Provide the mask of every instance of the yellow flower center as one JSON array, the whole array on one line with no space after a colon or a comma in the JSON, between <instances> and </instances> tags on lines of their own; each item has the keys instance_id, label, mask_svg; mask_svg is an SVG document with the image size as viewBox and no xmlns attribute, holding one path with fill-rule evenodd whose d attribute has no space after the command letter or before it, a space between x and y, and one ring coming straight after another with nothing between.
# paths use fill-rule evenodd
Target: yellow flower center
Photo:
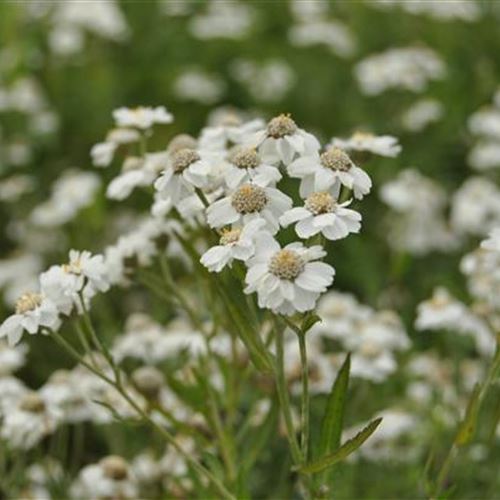
<instances>
[{"instance_id":1,"label":"yellow flower center","mask_svg":"<svg viewBox=\"0 0 500 500\"><path fill-rule=\"evenodd\" d=\"M267 126L267 132L268 136L275 138L281 138L285 136L294 134L297 130L297 126L293 119L288 115L282 114L278 116L271 119Z\"/></svg>"},{"instance_id":2,"label":"yellow flower center","mask_svg":"<svg viewBox=\"0 0 500 500\"><path fill-rule=\"evenodd\" d=\"M336 201L328 192L323 191L319 192L316 192L309 195L305 202L305 208L315 215L333 212L337 205Z\"/></svg>"},{"instance_id":3,"label":"yellow flower center","mask_svg":"<svg viewBox=\"0 0 500 500\"><path fill-rule=\"evenodd\" d=\"M251 169L255 168L260 164L260 160L259 156L254 148L238 148L235 152L231 157L231 163L232 163L239 168L246 169Z\"/></svg>"},{"instance_id":4,"label":"yellow flower center","mask_svg":"<svg viewBox=\"0 0 500 500\"><path fill-rule=\"evenodd\" d=\"M238 242L241 234L241 229L237 228L236 229L228 230L223 231L220 238L220 244L223 245L228 245L233 244Z\"/></svg>"},{"instance_id":5,"label":"yellow flower center","mask_svg":"<svg viewBox=\"0 0 500 500\"><path fill-rule=\"evenodd\" d=\"M232 196L231 203L234 209L241 214L246 214L260 212L266 205L268 200L265 191L262 187L250 184L245 184L237 189Z\"/></svg>"},{"instance_id":6,"label":"yellow flower center","mask_svg":"<svg viewBox=\"0 0 500 500\"><path fill-rule=\"evenodd\" d=\"M16 302L15 306L15 310L16 314L23 314L27 312L35 309L41 305L42 301L42 295L37 293L28 292L21 295Z\"/></svg>"},{"instance_id":7,"label":"yellow flower center","mask_svg":"<svg viewBox=\"0 0 500 500\"><path fill-rule=\"evenodd\" d=\"M172 166L175 173L180 173L197 161L200 160L200 156L195 150L188 148L183 148L173 153L172 158Z\"/></svg>"},{"instance_id":8,"label":"yellow flower center","mask_svg":"<svg viewBox=\"0 0 500 500\"><path fill-rule=\"evenodd\" d=\"M321 154L320 159L322 165L326 168L336 171L349 171L352 166L352 162L347 154L341 149L337 147L332 147L325 152Z\"/></svg>"},{"instance_id":9,"label":"yellow flower center","mask_svg":"<svg viewBox=\"0 0 500 500\"><path fill-rule=\"evenodd\" d=\"M296 278L304 269L305 265L305 261L296 251L288 249L283 249L274 254L271 259L269 265L269 271L274 275L281 279L292 280Z\"/></svg>"}]
</instances>

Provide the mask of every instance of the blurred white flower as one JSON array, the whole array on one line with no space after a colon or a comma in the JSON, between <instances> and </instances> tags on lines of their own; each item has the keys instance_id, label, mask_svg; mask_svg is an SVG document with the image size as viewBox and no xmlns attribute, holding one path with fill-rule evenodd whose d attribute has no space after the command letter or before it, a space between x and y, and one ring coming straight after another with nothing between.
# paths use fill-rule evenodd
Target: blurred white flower
<instances>
[{"instance_id":1,"label":"blurred white flower","mask_svg":"<svg viewBox=\"0 0 500 500\"><path fill-rule=\"evenodd\" d=\"M278 59L274 59L259 63L246 59L236 59L231 63L230 70L233 78L245 86L247 90L255 100L263 102L278 102L282 100L295 84L296 78L294 71L287 62Z\"/></svg>"},{"instance_id":2,"label":"blurred white flower","mask_svg":"<svg viewBox=\"0 0 500 500\"><path fill-rule=\"evenodd\" d=\"M249 33L252 27L255 15L252 6L243 2L233 1L229 2L222 0L210 0L207 4L207 12L193 17L189 24L189 28L193 36L202 40L220 38L225 38L237 40L246 37Z\"/></svg>"},{"instance_id":3,"label":"blurred white flower","mask_svg":"<svg viewBox=\"0 0 500 500\"><path fill-rule=\"evenodd\" d=\"M402 149L396 137L386 135L378 136L364 132L356 132L349 138L345 139L334 137L328 146L339 148L348 152L354 151L365 152L369 152L380 156L389 157L394 157L398 156Z\"/></svg>"},{"instance_id":4,"label":"blurred white flower","mask_svg":"<svg viewBox=\"0 0 500 500\"><path fill-rule=\"evenodd\" d=\"M179 99L199 102L207 105L214 104L222 98L226 89L226 85L223 79L217 75L208 73L200 69L187 69L177 76L173 83L173 90L175 94Z\"/></svg>"},{"instance_id":5,"label":"blurred white flower","mask_svg":"<svg viewBox=\"0 0 500 500\"><path fill-rule=\"evenodd\" d=\"M442 104L435 99L427 98L422 98L411 105L403 114L401 118L403 128L411 132L418 132L424 130L429 125L441 119L444 113L444 108Z\"/></svg>"},{"instance_id":6,"label":"blurred white flower","mask_svg":"<svg viewBox=\"0 0 500 500\"><path fill-rule=\"evenodd\" d=\"M384 52L367 57L357 64L354 71L362 92L367 95L378 95L390 88L398 88L415 92L420 92L426 89L430 81L442 79L445 75L445 64L436 52L427 47L391 48Z\"/></svg>"},{"instance_id":7,"label":"blurred white flower","mask_svg":"<svg viewBox=\"0 0 500 500\"><path fill-rule=\"evenodd\" d=\"M142 130L146 130L157 124L169 124L173 122L173 115L167 111L164 106L150 107L138 106L140 107L132 108L121 107L113 111L113 117L118 127L134 127Z\"/></svg>"}]
</instances>

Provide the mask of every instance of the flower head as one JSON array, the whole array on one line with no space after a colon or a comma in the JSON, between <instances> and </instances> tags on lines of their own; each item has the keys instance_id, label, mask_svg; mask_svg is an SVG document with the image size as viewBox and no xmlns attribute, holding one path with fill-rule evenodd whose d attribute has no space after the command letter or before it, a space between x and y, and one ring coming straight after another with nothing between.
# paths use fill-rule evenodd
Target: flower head
<instances>
[{"instance_id":1,"label":"flower head","mask_svg":"<svg viewBox=\"0 0 500 500\"><path fill-rule=\"evenodd\" d=\"M313 309L320 294L326 291L333 281L335 270L330 265L320 262L312 262L326 255L321 246L305 247L300 243L293 243L282 249L276 240L270 234L262 233L256 238L256 248L254 257L248 261L248 270L245 280L247 286L244 293L257 292L260 307L268 308L278 313L290 315L296 312L305 312Z\"/></svg>"}]
</instances>

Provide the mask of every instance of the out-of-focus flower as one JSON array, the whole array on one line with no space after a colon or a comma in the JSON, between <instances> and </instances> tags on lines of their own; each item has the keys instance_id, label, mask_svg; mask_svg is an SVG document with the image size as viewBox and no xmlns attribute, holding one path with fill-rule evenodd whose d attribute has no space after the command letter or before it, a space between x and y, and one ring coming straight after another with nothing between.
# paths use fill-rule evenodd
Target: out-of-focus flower
<instances>
[{"instance_id":1,"label":"out-of-focus flower","mask_svg":"<svg viewBox=\"0 0 500 500\"><path fill-rule=\"evenodd\" d=\"M277 59L270 60L260 63L245 59L238 59L233 61L230 68L232 76L239 82L244 85L255 100L263 102L278 102L282 100L293 86L295 82L296 78L292 68L284 61Z\"/></svg>"},{"instance_id":2,"label":"out-of-focus flower","mask_svg":"<svg viewBox=\"0 0 500 500\"><path fill-rule=\"evenodd\" d=\"M418 132L424 130L429 125L441 119L444 113L443 105L437 100L428 98L424 98L417 101L403 113L401 119L403 128L411 132Z\"/></svg>"},{"instance_id":3,"label":"out-of-focus flower","mask_svg":"<svg viewBox=\"0 0 500 500\"><path fill-rule=\"evenodd\" d=\"M330 141L330 146L339 148L349 152L355 151L360 152L368 152L377 155L387 157L396 157L401 152L402 148L396 137L386 135L378 136L364 132L355 132L350 138L344 139L335 137Z\"/></svg>"},{"instance_id":4,"label":"out-of-focus flower","mask_svg":"<svg viewBox=\"0 0 500 500\"><path fill-rule=\"evenodd\" d=\"M175 94L179 99L199 102L208 105L213 104L220 100L224 94L226 87L224 80L217 75L208 73L200 69L187 69L177 76L173 83L173 90Z\"/></svg>"},{"instance_id":5,"label":"out-of-focus flower","mask_svg":"<svg viewBox=\"0 0 500 500\"><path fill-rule=\"evenodd\" d=\"M133 127L144 130L151 128L155 124L169 124L173 122L173 115L167 111L164 106L150 107L138 106L140 107L132 108L121 107L113 111L113 117L118 127Z\"/></svg>"},{"instance_id":6,"label":"out-of-focus flower","mask_svg":"<svg viewBox=\"0 0 500 500\"><path fill-rule=\"evenodd\" d=\"M357 64L355 68L355 75L363 93L367 95L378 95L390 88L398 88L415 92L421 92L426 89L430 81L442 79L445 75L445 65L441 58L431 49L424 47L408 47L404 48L392 48L382 53L369 56Z\"/></svg>"},{"instance_id":7,"label":"out-of-focus flower","mask_svg":"<svg viewBox=\"0 0 500 500\"><path fill-rule=\"evenodd\" d=\"M190 22L189 28L193 36L202 40L218 38L241 39L247 36L251 29L254 21L255 14L251 5L241 2L235 1L229 2L222 0L209 0L207 7L207 12L193 17Z\"/></svg>"}]
</instances>

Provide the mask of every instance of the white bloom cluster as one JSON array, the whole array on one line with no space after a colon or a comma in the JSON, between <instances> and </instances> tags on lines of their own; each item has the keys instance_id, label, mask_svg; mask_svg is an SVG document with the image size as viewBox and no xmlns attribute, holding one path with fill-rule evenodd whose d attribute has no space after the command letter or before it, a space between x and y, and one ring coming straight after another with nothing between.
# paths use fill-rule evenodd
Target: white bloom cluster
<instances>
[{"instance_id":1,"label":"white bloom cluster","mask_svg":"<svg viewBox=\"0 0 500 500\"><path fill-rule=\"evenodd\" d=\"M500 191L495 183L485 178L473 176L468 178L454 194L452 198L451 215L451 226L456 233L480 236L485 236L500 223Z\"/></svg>"},{"instance_id":2,"label":"white bloom cluster","mask_svg":"<svg viewBox=\"0 0 500 500\"><path fill-rule=\"evenodd\" d=\"M334 54L343 58L349 58L354 54L357 48L357 41L349 27L337 19L332 19L329 14L329 6L327 2L321 0L313 2L304 2L300 0L292 0L290 3L291 12L295 22L288 30L288 38L291 44L298 47L306 47L314 45L324 45Z\"/></svg>"},{"instance_id":3,"label":"white bloom cluster","mask_svg":"<svg viewBox=\"0 0 500 500\"><path fill-rule=\"evenodd\" d=\"M50 26L48 44L53 53L65 57L69 57L79 53L85 48L85 33L90 33L96 36L117 42L121 42L127 39L130 33L126 20L119 6L119 2L112 0L95 0L90 3L74 1L62 2L30 2L24 5L27 10L28 14L38 19L45 18Z\"/></svg>"},{"instance_id":4,"label":"white bloom cluster","mask_svg":"<svg viewBox=\"0 0 500 500\"><path fill-rule=\"evenodd\" d=\"M371 6L386 9L397 7L408 13L416 15L424 15L443 22L457 20L468 22L473 22L479 20L482 14L481 7L479 3L473 0L451 0L446 1L438 0L414 0L410 1L404 0L371 0L365 3Z\"/></svg>"},{"instance_id":5,"label":"white bloom cluster","mask_svg":"<svg viewBox=\"0 0 500 500\"><path fill-rule=\"evenodd\" d=\"M341 148L349 153L354 152L369 153L380 156L387 157L395 157L399 155L403 147L398 142L398 138L388 135L376 136L376 135L366 132L357 131L348 138L340 138L334 137L331 141L331 146Z\"/></svg>"},{"instance_id":6,"label":"white bloom cluster","mask_svg":"<svg viewBox=\"0 0 500 500\"><path fill-rule=\"evenodd\" d=\"M252 28L255 15L252 7L246 3L238 1L210 0L208 3L206 12L195 16L190 20L189 28L193 36L202 40L222 38L237 40L244 38L248 35Z\"/></svg>"},{"instance_id":7,"label":"white bloom cluster","mask_svg":"<svg viewBox=\"0 0 500 500\"><path fill-rule=\"evenodd\" d=\"M106 291L109 287L107 269L102 255L92 255L89 251L80 252L72 250L69 255L69 262L60 266L53 266L39 276L38 291L23 293L16 302L15 314L6 319L0 327L0 337L7 337L10 345L18 343L24 331L33 334L44 331L44 329L57 330L61 323L61 315L68 316L76 307L77 311L98 292Z\"/></svg>"},{"instance_id":8,"label":"white bloom cluster","mask_svg":"<svg viewBox=\"0 0 500 500\"><path fill-rule=\"evenodd\" d=\"M494 99L492 106L484 107L470 116L468 123L468 127L471 134L475 136L476 142L470 151L468 157L468 162L471 167L477 170L486 170L500 167L500 104Z\"/></svg>"},{"instance_id":9,"label":"white bloom cluster","mask_svg":"<svg viewBox=\"0 0 500 500\"><path fill-rule=\"evenodd\" d=\"M153 126L157 124L168 124L173 122L173 116L164 106L152 107L139 106L135 108L128 108L124 107L114 110L113 117L117 128L111 130L104 141L94 145L91 150L91 155L94 165L100 167L108 167L113 160L114 155L116 151L120 146L138 142L141 138L141 134L148 133Z\"/></svg>"},{"instance_id":10,"label":"white bloom cluster","mask_svg":"<svg viewBox=\"0 0 500 500\"><path fill-rule=\"evenodd\" d=\"M443 105L438 100L430 98L423 98L412 104L402 115L401 120L403 128L410 132L419 132L423 130L433 123L440 120L443 117L444 111Z\"/></svg>"},{"instance_id":11,"label":"white bloom cluster","mask_svg":"<svg viewBox=\"0 0 500 500\"><path fill-rule=\"evenodd\" d=\"M173 83L173 90L175 94L180 100L193 101L208 105L214 104L222 98L226 89L225 81L222 78L215 74L208 73L201 69L191 68L183 71L177 76Z\"/></svg>"},{"instance_id":12,"label":"white bloom cluster","mask_svg":"<svg viewBox=\"0 0 500 500\"><path fill-rule=\"evenodd\" d=\"M383 185L380 191L380 197L394 212L390 217L390 228L388 234L388 243L396 249L405 250L416 255L422 255L436 250L447 251L457 247L458 240L454 233L449 229L444 214L447 199L444 190L432 180L424 176L414 169L406 169L399 174L397 178Z\"/></svg>"},{"instance_id":13,"label":"white bloom cluster","mask_svg":"<svg viewBox=\"0 0 500 500\"><path fill-rule=\"evenodd\" d=\"M237 59L231 63L230 69L231 73L235 80L241 83L256 101L268 103L281 101L295 84L296 78L295 74L292 68L286 61L278 59L272 59L259 63L246 59Z\"/></svg>"},{"instance_id":14,"label":"white bloom cluster","mask_svg":"<svg viewBox=\"0 0 500 500\"><path fill-rule=\"evenodd\" d=\"M392 48L384 52L372 55L364 59L355 66L355 75L363 93L367 95L378 95L389 89L396 88L420 93L426 89L430 81L442 79L445 75L445 65L441 58L431 48L416 46L414 47Z\"/></svg>"},{"instance_id":15,"label":"white bloom cluster","mask_svg":"<svg viewBox=\"0 0 500 500\"><path fill-rule=\"evenodd\" d=\"M209 226L219 231L219 243L211 248L202 256L201 261L210 271L220 271L235 260L241 260L248 268L245 293L257 292L260 306L285 314L308 311L314 308L316 299L333 282L334 270L330 265L316 261L327 255L320 245L306 247L301 241L282 246L275 238L280 228L294 223L297 235L305 240L321 233L326 239L337 240L360 230L361 215L353 210L346 208L349 202L339 203L340 190L352 191L358 200L370 191L371 182L367 174L353 163L344 151L336 146L320 153L320 144L314 136L299 128L290 116L280 115L265 124L257 120L242 124L234 120L218 126L205 128L199 141L185 137L174 148L170 147L165 170L155 183L158 194L152 213L158 214L158 204L163 202L163 214L174 207L184 216L183 210L189 202L193 209L190 215L203 214L205 208L202 202L207 203L206 219ZM300 179L300 194L304 200L302 207L292 208L292 199L276 186L283 176ZM201 196L196 205L189 201Z\"/></svg>"},{"instance_id":16,"label":"white bloom cluster","mask_svg":"<svg viewBox=\"0 0 500 500\"><path fill-rule=\"evenodd\" d=\"M396 357L397 353L406 350L410 347L410 342L400 318L393 311L376 311L369 307L360 303L351 295L331 291L322 298L318 307L318 314L322 317L322 321L313 327L309 335L313 339L317 352L316 356L322 356L329 360L326 365L332 364L338 367L343 360L338 354L325 352L321 346L324 341L332 341L340 343L343 351L352 352L351 367L351 376L379 383L385 380L396 371L397 366ZM324 388L325 392L329 390L328 386Z\"/></svg>"},{"instance_id":17,"label":"white bloom cluster","mask_svg":"<svg viewBox=\"0 0 500 500\"><path fill-rule=\"evenodd\" d=\"M56 181L52 187L52 192L49 199L36 207L32 212L30 218L31 222L36 226L43 227L56 227L64 224L76 217L80 210L91 204L97 191L100 186L100 179L96 174L75 169L67 169Z\"/></svg>"},{"instance_id":18,"label":"white bloom cluster","mask_svg":"<svg viewBox=\"0 0 500 500\"><path fill-rule=\"evenodd\" d=\"M495 345L495 341L493 333L485 320L473 312L463 303L454 298L445 288L435 288L433 295L430 299L419 304L417 312L418 314L415 323L415 327L419 330L442 331L448 331L465 335L471 336L476 346L477 351L484 356L490 356L493 352Z\"/></svg>"}]
</instances>

